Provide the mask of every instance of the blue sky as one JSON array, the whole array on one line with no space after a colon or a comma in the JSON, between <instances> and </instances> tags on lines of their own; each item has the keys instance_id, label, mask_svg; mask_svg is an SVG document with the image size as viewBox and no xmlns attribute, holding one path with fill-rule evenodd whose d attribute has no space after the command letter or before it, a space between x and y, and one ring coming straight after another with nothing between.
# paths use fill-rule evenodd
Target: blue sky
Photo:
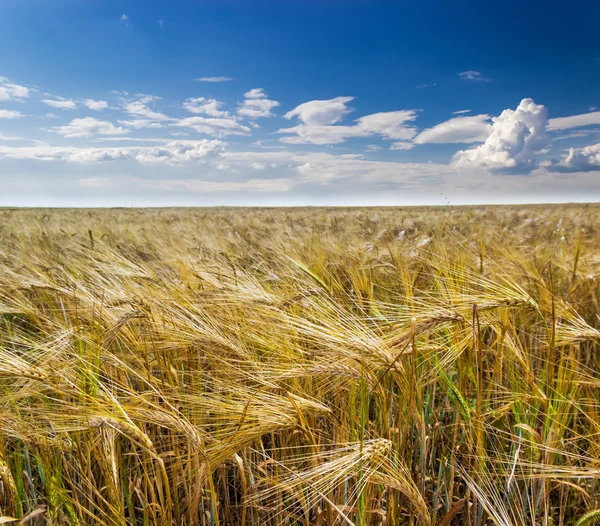
<instances>
[{"instance_id":1,"label":"blue sky","mask_svg":"<svg viewBox=\"0 0 600 526\"><path fill-rule=\"evenodd\" d=\"M44 206L203 205L361 205L581 201L600 200L600 42L598 38L599 2L464 2L268 1L77 1L5 0L0 7L0 205Z\"/></svg>"}]
</instances>

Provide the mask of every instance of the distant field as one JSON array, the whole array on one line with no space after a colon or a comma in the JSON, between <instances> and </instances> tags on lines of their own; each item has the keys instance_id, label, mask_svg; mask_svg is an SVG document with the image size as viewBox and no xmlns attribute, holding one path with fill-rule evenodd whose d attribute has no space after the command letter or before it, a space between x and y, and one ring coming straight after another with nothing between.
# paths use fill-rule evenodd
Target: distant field
<instances>
[{"instance_id":1,"label":"distant field","mask_svg":"<svg viewBox=\"0 0 600 526\"><path fill-rule=\"evenodd\" d=\"M0 210L0 516L19 518L32 525L441 525L585 525L600 519L600 205L566 205L389 208Z\"/></svg>"}]
</instances>

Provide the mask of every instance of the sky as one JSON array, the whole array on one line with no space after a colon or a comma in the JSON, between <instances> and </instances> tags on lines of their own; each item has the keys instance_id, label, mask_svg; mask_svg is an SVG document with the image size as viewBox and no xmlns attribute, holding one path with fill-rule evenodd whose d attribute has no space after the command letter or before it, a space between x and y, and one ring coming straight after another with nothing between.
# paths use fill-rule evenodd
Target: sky
<instances>
[{"instance_id":1,"label":"sky","mask_svg":"<svg viewBox=\"0 0 600 526\"><path fill-rule=\"evenodd\" d=\"M503 1L253 0L117 0L0 0L0 206L182 206L427 205L600 201L600 1Z\"/></svg>"}]
</instances>

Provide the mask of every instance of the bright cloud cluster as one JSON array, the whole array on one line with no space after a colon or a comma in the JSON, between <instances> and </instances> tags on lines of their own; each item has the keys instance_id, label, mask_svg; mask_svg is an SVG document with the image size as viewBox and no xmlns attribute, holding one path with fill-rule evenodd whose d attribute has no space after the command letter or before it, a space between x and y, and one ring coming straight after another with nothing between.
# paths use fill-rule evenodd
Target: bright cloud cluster
<instances>
[{"instance_id":1,"label":"bright cloud cluster","mask_svg":"<svg viewBox=\"0 0 600 526\"><path fill-rule=\"evenodd\" d=\"M238 105L237 114L242 117L246 117L251 119L262 118L267 118L275 116L272 110L281 104L277 101L269 99L262 88L256 88L249 91L244 94L245 100Z\"/></svg>"},{"instance_id":2,"label":"bright cloud cluster","mask_svg":"<svg viewBox=\"0 0 600 526\"><path fill-rule=\"evenodd\" d=\"M537 104L531 99L523 99L516 110L507 109L502 112L500 116L492 118L491 132L483 144L473 149L458 151L453 158L454 165L461 167L474 167L486 169L492 172L519 172L526 173L537 167L538 154L548 143L546 132L548 124L548 110L542 105Z\"/></svg>"},{"instance_id":3,"label":"bright cloud cluster","mask_svg":"<svg viewBox=\"0 0 600 526\"><path fill-rule=\"evenodd\" d=\"M227 117L229 112L218 109L223 106L223 103L215 99L209 99L202 97L197 98L191 98L186 100L183 105L184 108L191 113L207 115L213 117Z\"/></svg>"},{"instance_id":4,"label":"bright cloud cluster","mask_svg":"<svg viewBox=\"0 0 600 526\"><path fill-rule=\"evenodd\" d=\"M596 170L600 170L600 143L580 148L570 148L568 153L560 163L559 161L558 168L567 171L572 171L583 172Z\"/></svg>"}]
</instances>

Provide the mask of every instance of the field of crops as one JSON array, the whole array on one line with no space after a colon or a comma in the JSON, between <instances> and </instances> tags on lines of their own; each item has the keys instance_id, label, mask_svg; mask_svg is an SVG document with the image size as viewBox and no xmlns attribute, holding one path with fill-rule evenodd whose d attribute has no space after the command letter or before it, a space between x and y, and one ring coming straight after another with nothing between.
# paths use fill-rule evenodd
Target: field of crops
<instances>
[{"instance_id":1,"label":"field of crops","mask_svg":"<svg viewBox=\"0 0 600 526\"><path fill-rule=\"evenodd\" d=\"M324 209L214 209L0 210L0 515L31 525L361 525L593 525L600 509L600 205L554 205L550 206Z\"/></svg>"}]
</instances>

